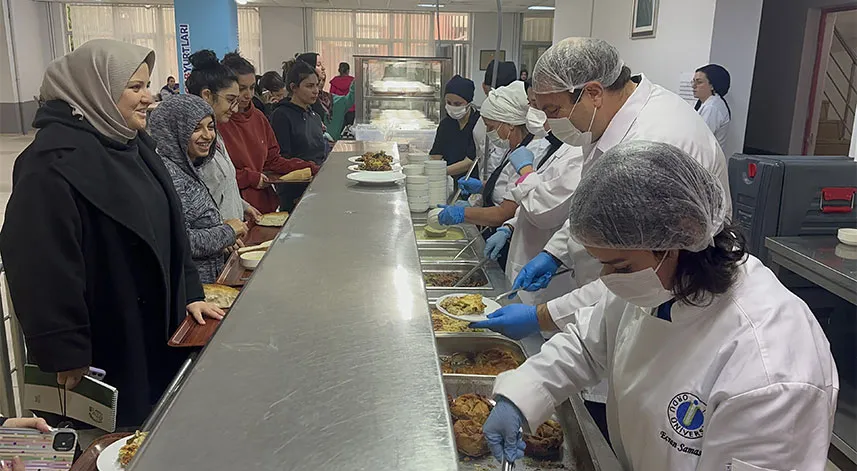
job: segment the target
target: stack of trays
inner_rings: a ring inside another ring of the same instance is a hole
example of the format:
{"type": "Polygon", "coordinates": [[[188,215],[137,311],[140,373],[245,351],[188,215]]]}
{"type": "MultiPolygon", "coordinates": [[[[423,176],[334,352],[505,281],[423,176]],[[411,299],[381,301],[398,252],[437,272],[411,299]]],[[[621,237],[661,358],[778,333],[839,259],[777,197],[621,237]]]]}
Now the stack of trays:
{"type": "Polygon", "coordinates": [[[428,179],[428,202],[430,207],[435,207],[438,205],[447,203],[447,163],[443,160],[430,160],[425,163],[425,175],[428,179]]]}

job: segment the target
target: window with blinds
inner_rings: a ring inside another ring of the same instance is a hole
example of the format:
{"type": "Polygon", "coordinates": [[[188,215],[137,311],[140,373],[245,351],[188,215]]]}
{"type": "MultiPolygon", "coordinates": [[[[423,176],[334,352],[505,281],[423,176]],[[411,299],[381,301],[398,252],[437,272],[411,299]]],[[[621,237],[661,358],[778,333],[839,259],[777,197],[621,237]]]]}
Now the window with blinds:
{"type": "Polygon", "coordinates": [[[315,40],[315,50],[320,53],[327,69],[335,71],[341,61],[353,65],[353,55],[410,56],[434,57],[438,51],[453,58],[453,72],[466,76],[469,70],[467,61],[470,53],[470,13],[442,12],[437,19],[435,13],[327,10],[313,10],[313,24],[315,40]]]}
{"type": "MultiPolygon", "coordinates": [[[[167,6],[133,6],[68,4],[66,9],[69,51],[91,39],[115,39],[151,48],[155,51],[156,60],[151,80],[153,92],[159,90],[166,82],[168,76],[178,77],[178,62],[174,8],[167,6]]],[[[261,38],[259,12],[257,8],[238,8],[239,48],[243,56],[254,64],[261,64],[261,38]]]]}
{"type": "Polygon", "coordinates": [[[523,20],[522,35],[522,45],[521,70],[527,70],[531,73],[538,59],[552,44],[553,26],[553,17],[535,16],[524,16],[523,20]]]}

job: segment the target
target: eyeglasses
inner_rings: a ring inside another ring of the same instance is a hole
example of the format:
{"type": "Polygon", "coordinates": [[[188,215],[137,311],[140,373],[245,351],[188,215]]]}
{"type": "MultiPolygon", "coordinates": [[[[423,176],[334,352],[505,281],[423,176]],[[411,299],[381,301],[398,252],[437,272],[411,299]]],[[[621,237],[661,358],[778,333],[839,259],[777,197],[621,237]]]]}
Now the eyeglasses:
{"type": "Polygon", "coordinates": [[[239,104],[239,101],[240,97],[229,98],[223,95],[216,93],[215,94],[215,95],[226,100],[228,100],[230,109],[237,108],[239,104]]]}

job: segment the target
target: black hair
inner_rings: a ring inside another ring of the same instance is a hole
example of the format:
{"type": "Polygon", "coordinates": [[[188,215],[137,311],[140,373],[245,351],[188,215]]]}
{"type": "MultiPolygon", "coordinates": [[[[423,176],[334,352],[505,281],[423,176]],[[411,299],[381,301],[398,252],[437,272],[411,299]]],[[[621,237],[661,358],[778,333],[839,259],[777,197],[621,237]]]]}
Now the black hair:
{"type": "MultiPolygon", "coordinates": [[[[709,64],[695,70],[705,74],[709,82],[714,90],[714,94],[719,95],[723,100],[726,105],[728,111],[731,119],[731,109],[726,101],[725,96],[728,92],[731,86],[731,77],[728,71],[722,66],[715,64],[709,64]]],[[[701,100],[697,100],[694,109],[698,111],[702,104],[701,100]]]]}
{"type": "Polygon", "coordinates": [[[350,71],[350,65],[346,62],[341,62],[338,68],[338,72],[342,75],[348,74],[350,71]]]}
{"type": "Polygon", "coordinates": [[[256,71],[255,67],[246,59],[242,57],[238,51],[234,51],[226,54],[221,61],[223,65],[227,66],[233,71],[235,75],[241,75],[254,74],[255,76],[256,71]]]}
{"type": "Polygon", "coordinates": [[[272,92],[276,92],[285,88],[285,83],[283,79],[278,72],[274,71],[269,71],[262,75],[258,82],[260,87],[264,90],[267,90],[272,92]]]}
{"type": "Polygon", "coordinates": [[[494,69],[494,60],[492,59],[489,63],[485,72],[483,84],[487,86],[494,86],[498,88],[506,86],[519,79],[519,75],[517,73],[515,63],[507,61],[499,63],[497,76],[496,85],[492,85],[494,69]]]}
{"type": "Polygon", "coordinates": [[[314,68],[317,67],[318,61],[318,53],[312,52],[305,52],[307,53],[296,54],[295,57],[296,60],[305,62],[314,68]]]}
{"type": "MultiPolygon", "coordinates": [[[[629,67],[623,65],[619,75],[615,81],[604,89],[610,92],[616,92],[622,90],[631,80],[632,73],[629,67]]],[[[572,92],[572,102],[576,102],[583,89],[582,87],[572,92]]]]}
{"type": "Polygon", "coordinates": [[[677,301],[690,305],[703,307],[709,305],[713,300],[714,295],[723,294],[731,288],[737,278],[739,267],[746,258],[746,247],[744,238],[737,226],[726,224],[722,230],[714,237],[714,244],[699,252],[692,252],[684,250],[679,251],[672,291],[677,301]]]}
{"type": "Polygon", "coordinates": [[[232,70],[228,67],[220,63],[215,53],[210,50],[201,50],[192,54],[189,59],[193,69],[190,74],[185,83],[188,93],[195,95],[200,96],[204,89],[209,89],[212,93],[216,93],[228,87],[237,82],[237,78],[232,70]]]}
{"type": "Polygon", "coordinates": [[[170,79],[175,80],[176,80],[174,76],[168,76],[167,81],[168,83],[170,79]]]}
{"type": "Polygon", "coordinates": [[[293,64],[288,73],[286,83],[286,87],[289,93],[293,92],[291,85],[293,84],[299,87],[302,82],[308,77],[312,75],[317,75],[314,67],[304,61],[298,60],[293,64]]]}

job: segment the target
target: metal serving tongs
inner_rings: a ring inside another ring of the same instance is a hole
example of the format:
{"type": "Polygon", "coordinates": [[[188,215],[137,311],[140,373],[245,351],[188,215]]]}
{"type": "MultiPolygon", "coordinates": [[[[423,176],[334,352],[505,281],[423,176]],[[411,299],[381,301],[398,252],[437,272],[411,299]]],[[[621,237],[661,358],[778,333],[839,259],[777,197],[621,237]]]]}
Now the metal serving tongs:
{"type": "MultiPolygon", "coordinates": [[[[507,296],[512,297],[512,295],[516,293],[522,289],[520,288],[514,289],[499,295],[494,298],[494,301],[498,302],[507,296]]],[[[569,268],[564,268],[564,269],[557,271],[550,280],[552,281],[554,277],[573,271],[573,269],[569,268]]]]}
{"type": "Polygon", "coordinates": [[[460,287],[461,284],[469,278],[481,268],[485,266],[488,262],[493,259],[488,258],[484,258],[483,260],[469,271],[452,286],[455,287],[460,287]]]}
{"type": "Polygon", "coordinates": [[[483,238],[485,232],[491,228],[487,226],[485,229],[481,230],[479,234],[467,243],[452,259],[452,262],[456,260],[470,247],[479,239],[483,238]]]}
{"type": "MultiPolygon", "coordinates": [[[[456,191],[453,196],[448,202],[449,205],[453,205],[457,201],[462,189],[460,185],[459,185],[456,191]]],[[[479,160],[478,156],[474,157],[473,161],[469,169],[465,175],[469,177],[473,171],[479,160]]]]}

